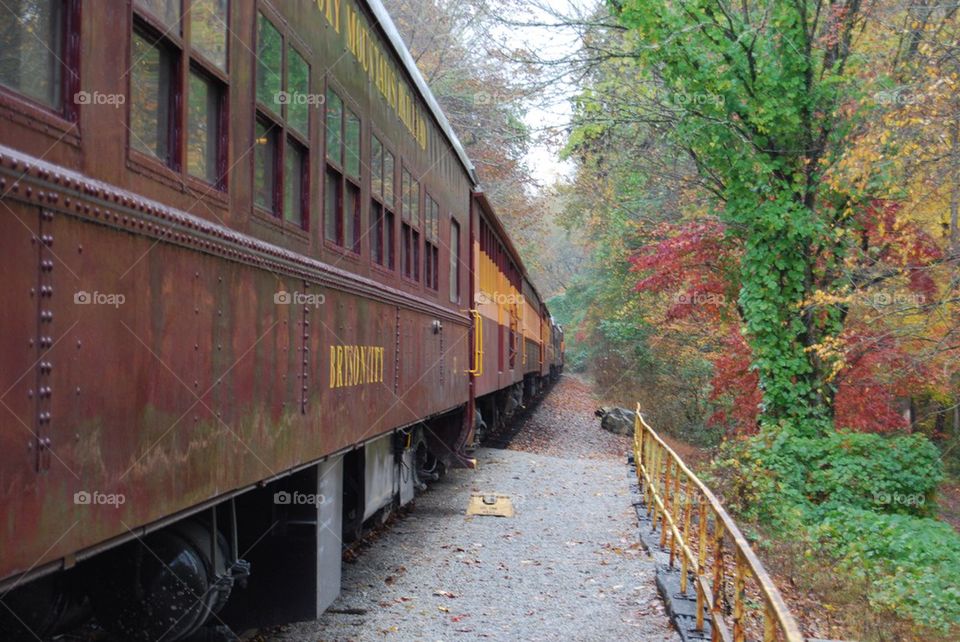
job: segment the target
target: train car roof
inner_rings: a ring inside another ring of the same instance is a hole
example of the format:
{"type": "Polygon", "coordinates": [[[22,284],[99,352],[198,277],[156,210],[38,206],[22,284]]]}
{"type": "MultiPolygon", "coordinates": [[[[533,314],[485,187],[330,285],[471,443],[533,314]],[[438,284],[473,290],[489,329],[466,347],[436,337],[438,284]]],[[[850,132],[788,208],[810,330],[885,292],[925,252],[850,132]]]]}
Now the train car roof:
{"type": "Polygon", "coordinates": [[[376,20],[405,69],[413,81],[418,91],[428,107],[432,115],[458,157],[474,186],[478,185],[478,180],[474,166],[465,151],[460,141],[418,68],[393,21],[382,2],[378,0],[366,0],[376,20]]]}

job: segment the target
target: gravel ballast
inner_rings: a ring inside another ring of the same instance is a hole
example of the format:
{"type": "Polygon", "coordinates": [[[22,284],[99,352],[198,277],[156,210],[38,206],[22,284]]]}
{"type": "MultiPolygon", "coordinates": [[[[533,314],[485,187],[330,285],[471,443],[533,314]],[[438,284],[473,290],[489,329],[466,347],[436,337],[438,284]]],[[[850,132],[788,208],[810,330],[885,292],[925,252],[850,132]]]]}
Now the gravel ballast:
{"type": "Polygon", "coordinates": [[[260,639],[276,642],[335,640],[679,640],[666,617],[655,587],[653,562],[640,549],[625,462],[627,439],[601,431],[592,413],[595,405],[586,385],[566,376],[529,416],[508,450],[482,449],[477,452],[479,470],[454,469],[415,500],[415,507],[374,540],[353,562],[344,564],[341,596],[321,619],[262,632],[260,639]],[[516,512],[514,517],[466,516],[470,495],[476,493],[510,495],[516,512]]]}

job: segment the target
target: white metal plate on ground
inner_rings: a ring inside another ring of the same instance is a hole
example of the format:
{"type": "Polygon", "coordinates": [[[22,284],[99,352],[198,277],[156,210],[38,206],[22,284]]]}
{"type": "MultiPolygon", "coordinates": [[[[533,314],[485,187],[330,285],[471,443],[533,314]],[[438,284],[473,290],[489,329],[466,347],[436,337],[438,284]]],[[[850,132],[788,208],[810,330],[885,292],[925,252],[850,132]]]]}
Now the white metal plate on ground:
{"type": "Polygon", "coordinates": [[[470,497],[466,515],[498,516],[503,517],[513,517],[515,512],[511,498],[507,495],[497,494],[474,494],[470,497]]]}

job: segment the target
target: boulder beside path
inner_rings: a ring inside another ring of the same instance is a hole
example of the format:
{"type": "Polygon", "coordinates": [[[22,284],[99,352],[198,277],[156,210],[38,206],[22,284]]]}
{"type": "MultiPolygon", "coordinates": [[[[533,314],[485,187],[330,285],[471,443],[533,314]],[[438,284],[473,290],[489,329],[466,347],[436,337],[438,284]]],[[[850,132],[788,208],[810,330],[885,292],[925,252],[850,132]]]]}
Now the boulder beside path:
{"type": "Polygon", "coordinates": [[[615,434],[633,436],[636,417],[636,412],[624,408],[616,407],[602,407],[595,412],[596,416],[601,418],[601,428],[615,434]]]}

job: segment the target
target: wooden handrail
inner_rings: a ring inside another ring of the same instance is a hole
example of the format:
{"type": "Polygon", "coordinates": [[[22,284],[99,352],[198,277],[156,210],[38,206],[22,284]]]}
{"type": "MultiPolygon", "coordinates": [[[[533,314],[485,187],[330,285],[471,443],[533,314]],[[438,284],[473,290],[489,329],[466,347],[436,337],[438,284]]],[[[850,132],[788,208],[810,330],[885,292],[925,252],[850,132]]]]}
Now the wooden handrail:
{"type": "Polygon", "coordinates": [[[688,571],[693,570],[697,601],[696,628],[703,630],[705,608],[709,611],[714,641],[745,642],[746,636],[745,592],[748,575],[757,583],[763,602],[763,641],[770,642],[781,639],[791,642],[804,642],[800,630],[773,582],[735,523],[726,512],[717,498],[643,419],[638,403],[636,412],[634,436],[634,457],[641,493],[651,514],[654,528],[660,523],[660,545],[666,550],[669,544],[671,569],[679,555],[681,568],[681,592],[687,593],[688,571]],[[734,558],[733,603],[731,623],[728,627],[719,598],[727,579],[724,544],[728,536],[732,541],[734,558]],[[691,547],[690,530],[694,509],[696,503],[697,548],[696,555],[691,547]],[[706,570],[708,552],[712,552],[712,575],[708,581],[706,570]],[[710,517],[713,521],[713,533],[709,533],[710,517]]]}

